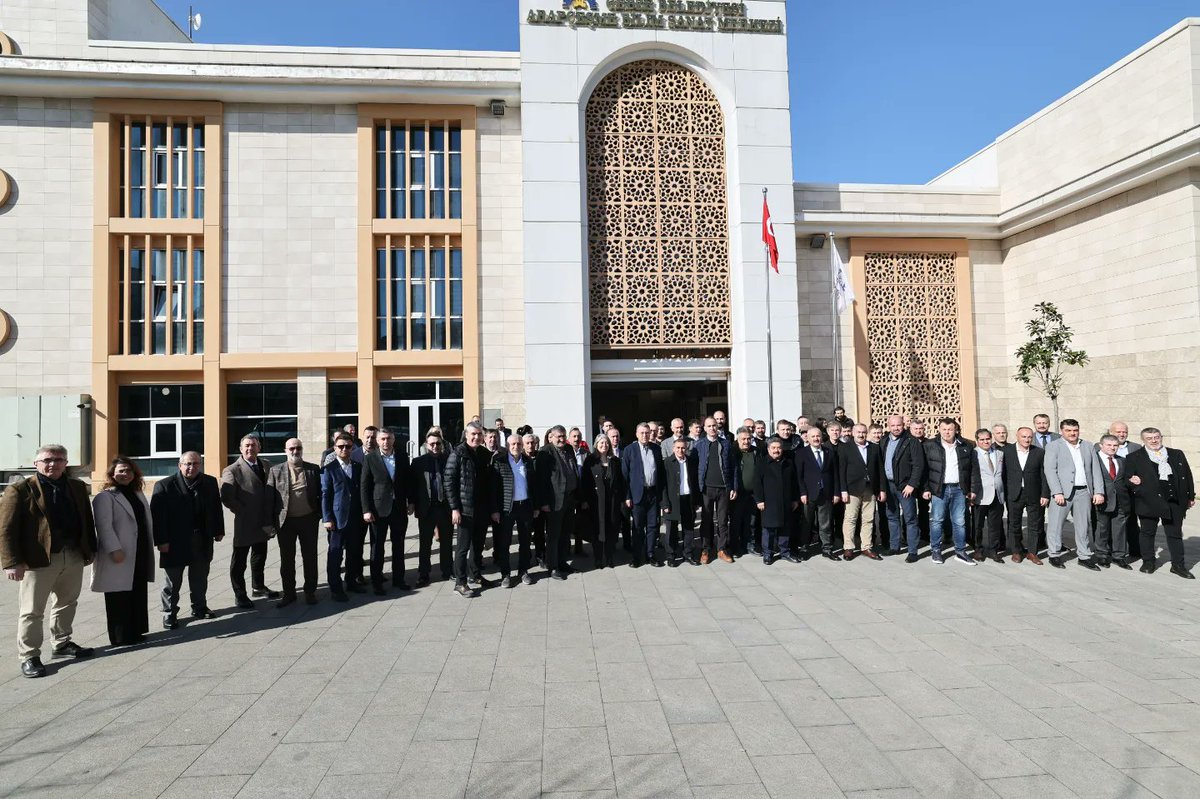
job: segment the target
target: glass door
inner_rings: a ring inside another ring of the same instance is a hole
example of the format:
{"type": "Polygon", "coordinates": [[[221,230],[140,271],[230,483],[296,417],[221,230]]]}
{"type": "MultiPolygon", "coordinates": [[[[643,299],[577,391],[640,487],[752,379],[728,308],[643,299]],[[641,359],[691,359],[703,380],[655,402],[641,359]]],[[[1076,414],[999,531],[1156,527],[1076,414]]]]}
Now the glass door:
{"type": "Polygon", "coordinates": [[[410,458],[420,454],[426,433],[434,426],[440,427],[447,446],[454,446],[462,439],[463,423],[462,381],[386,381],[380,383],[380,399],[382,427],[391,429],[397,438],[397,446],[406,446],[410,458]]]}

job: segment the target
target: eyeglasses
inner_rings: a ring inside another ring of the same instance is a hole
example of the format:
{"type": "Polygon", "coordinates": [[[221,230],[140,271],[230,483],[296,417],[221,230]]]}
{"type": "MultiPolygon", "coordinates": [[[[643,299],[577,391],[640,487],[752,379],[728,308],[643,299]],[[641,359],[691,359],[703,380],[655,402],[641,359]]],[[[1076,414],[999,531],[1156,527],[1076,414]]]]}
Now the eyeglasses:
{"type": "Polygon", "coordinates": [[[56,463],[65,463],[68,459],[61,457],[52,457],[48,458],[44,458],[34,462],[37,463],[41,463],[49,465],[56,463]]]}
{"type": "Polygon", "coordinates": [[[339,445],[335,445],[335,449],[341,450],[350,449],[351,449],[351,445],[347,444],[337,444],[339,445]]]}

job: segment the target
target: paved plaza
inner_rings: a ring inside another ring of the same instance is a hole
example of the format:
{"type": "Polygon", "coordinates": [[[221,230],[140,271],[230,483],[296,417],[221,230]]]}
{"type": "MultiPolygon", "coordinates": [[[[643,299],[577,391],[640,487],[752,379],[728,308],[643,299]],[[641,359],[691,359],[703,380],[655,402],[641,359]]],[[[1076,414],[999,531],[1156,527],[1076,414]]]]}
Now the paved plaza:
{"type": "MultiPolygon", "coordinates": [[[[597,797],[1039,797],[1200,797],[1200,589],[1167,573],[1056,571],[1047,566],[876,561],[762,565],[759,559],[697,567],[604,570],[462,600],[445,582],[402,596],[277,609],[264,600],[257,611],[234,612],[226,575],[228,542],[218,546],[210,599],[222,616],[165,633],[152,613],[152,643],[83,662],[48,661],[50,677],[24,680],[12,650],[0,689],[0,793],[24,797],[597,797]]],[[[75,627],[82,644],[105,645],[103,600],[87,593],[75,627]]],[[[15,628],[16,589],[0,592],[0,616],[15,628]]],[[[1200,557],[1200,544],[1192,540],[1188,563],[1200,557]]]]}

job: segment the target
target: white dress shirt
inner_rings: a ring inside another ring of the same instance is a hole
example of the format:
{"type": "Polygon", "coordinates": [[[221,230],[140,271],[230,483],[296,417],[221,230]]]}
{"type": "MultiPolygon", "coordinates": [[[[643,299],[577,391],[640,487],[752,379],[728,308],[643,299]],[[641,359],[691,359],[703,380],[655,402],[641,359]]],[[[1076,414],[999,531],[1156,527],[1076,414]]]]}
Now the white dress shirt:
{"type": "Polygon", "coordinates": [[[508,456],[510,466],[512,470],[514,482],[512,499],[514,503],[524,501],[528,499],[528,493],[526,467],[524,459],[514,459],[510,453],[508,456]]]}
{"type": "Polygon", "coordinates": [[[960,482],[959,466],[957,454],[957,448],[955,443],[948,444],[944,441],[939,440],[944,451],[945,459],[945,465],[943,479],[943,485],[956,484],[960,482]]]}
{"type": "Polygon", "coordinates": [[[680,496],[690,495],[690,485],[688,479],[688,466],[686,458],[682,460],[676,459],[679,465],[680,473],[680,477],[679,492],[680,496]]]}
{"type": "Polygon", "coordinates": [[[1087,486],[1087,481],[1084,463],[1079,443],[1073,445],[1067,444],[1071,452],[1075,467],[1074,486],[1087,486]]]}

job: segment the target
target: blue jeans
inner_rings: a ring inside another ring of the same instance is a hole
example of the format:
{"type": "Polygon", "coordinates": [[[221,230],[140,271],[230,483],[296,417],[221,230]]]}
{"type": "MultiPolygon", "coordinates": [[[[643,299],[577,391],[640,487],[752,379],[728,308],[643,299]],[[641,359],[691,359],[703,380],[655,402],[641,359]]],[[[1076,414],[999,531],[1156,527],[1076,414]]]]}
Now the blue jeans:
{"type": "Polygon", "coordinates": [[[917,554],[920,537],[917,509],[916,493],[909,497],[904,497],[902,493],[904,487],[890,480],[886,501],[886,513],[890,536],[890,549],[897,552],[900,550],[902,528],[907,534],[907,546],[910,554],[917,554]]]}
{"type": "Polygon", "coordinates": [[[944,521],[948,507],[952,529],[954,549],[958,553],[966,553],[966,498],[959,485],[948,485],[943,487],[943,497],[932,496],[931,501],[930,540],[931,551],[936,554],[941,552],[943,543],[944,521]]]}

